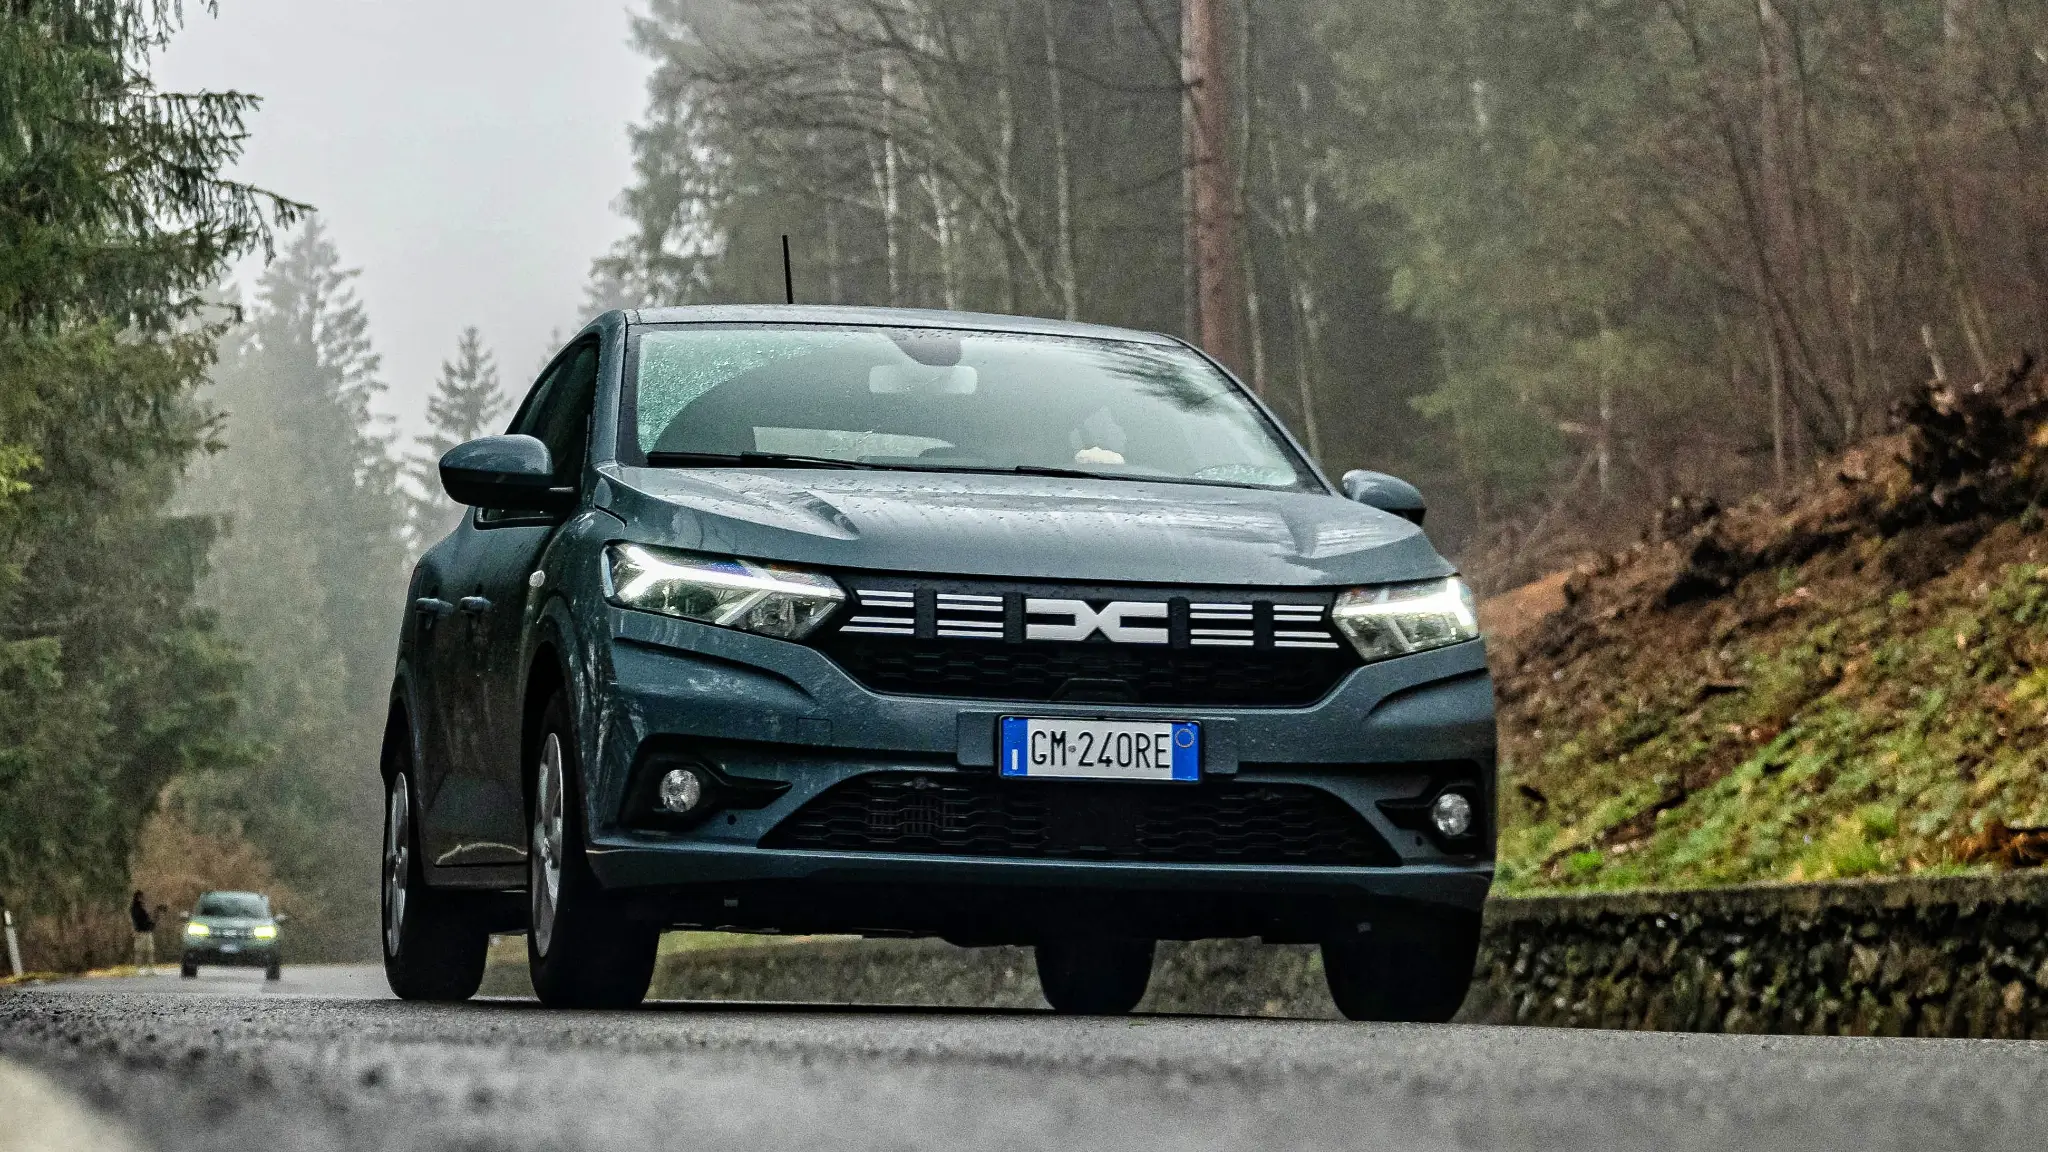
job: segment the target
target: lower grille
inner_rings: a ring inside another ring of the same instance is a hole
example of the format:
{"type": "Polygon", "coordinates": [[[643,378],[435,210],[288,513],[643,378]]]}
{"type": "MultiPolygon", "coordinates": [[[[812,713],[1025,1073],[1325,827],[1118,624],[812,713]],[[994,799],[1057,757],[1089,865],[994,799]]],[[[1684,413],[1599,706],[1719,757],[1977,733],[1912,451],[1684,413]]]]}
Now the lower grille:
{"type": "Polygon", "coordinates": [[[1083,699],[1154,705],[1267,707],[1307,705],[1323,697],[1358,662],[1345,651],[1187,650],[1101,643],[1021,646],[944,640],[882,639],[841,635],[829,639],[822,648],[856,680],[879,693],[1034,702],[1083,699]]]}
{"type": "Polygon", "coordinates": [[[804,805],[762,839],[761,847],[955,855],[1209,863],[1392,866],[1399,860],[1363,817],[1336,797],[1315,787],[1213,781],[1192,785],[1027,781],[905,773],[876,773],[841,782],[804,805]]]}

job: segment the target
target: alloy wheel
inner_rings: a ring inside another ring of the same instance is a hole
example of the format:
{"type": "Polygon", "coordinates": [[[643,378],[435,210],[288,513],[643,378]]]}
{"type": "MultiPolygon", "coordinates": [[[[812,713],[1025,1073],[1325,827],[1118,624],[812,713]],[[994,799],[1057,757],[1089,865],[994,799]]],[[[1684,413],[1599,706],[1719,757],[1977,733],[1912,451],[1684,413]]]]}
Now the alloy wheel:
{"type": "Polygon", "coordinates": [[[564,847],[564,757],[559,735],[548,731],[543,742],[537,771],[531,853],[531,929],[536,950],[546,956],[551,942],[560,896],[564,847]]]}
{"type": "Polygon", "coordinates": [[[394,957],[399,953],[407,901],[410,870],[410,810],[408,777],[402,772],[393,776],[389,790],[383,865],[383,921],[385,954],[394,957]]]}

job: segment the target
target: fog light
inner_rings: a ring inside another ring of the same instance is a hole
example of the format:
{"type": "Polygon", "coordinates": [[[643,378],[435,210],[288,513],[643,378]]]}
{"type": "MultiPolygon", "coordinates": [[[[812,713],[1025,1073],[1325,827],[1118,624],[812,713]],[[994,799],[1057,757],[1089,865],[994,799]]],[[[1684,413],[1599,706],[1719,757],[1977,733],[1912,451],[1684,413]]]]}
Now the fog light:
{"type": "Polygon", "coordinates": [[[1457,792],[1445,792],[1437,797],[1431,807],[1431,817],[1434,825],[1440,834],[1450,838],[1462,837],[1471,829],[1473,813],[1472,803],[1464,794],[1457,792]]]}
{"type": "Polygon", "coordinates": [[[683,814],[693,811],[701,802],[703,795],[703,784],[697,773],[688,769],[672,769],[663,776],[659,785],[659,799],[664,809],[670,813],[683,814]]]}

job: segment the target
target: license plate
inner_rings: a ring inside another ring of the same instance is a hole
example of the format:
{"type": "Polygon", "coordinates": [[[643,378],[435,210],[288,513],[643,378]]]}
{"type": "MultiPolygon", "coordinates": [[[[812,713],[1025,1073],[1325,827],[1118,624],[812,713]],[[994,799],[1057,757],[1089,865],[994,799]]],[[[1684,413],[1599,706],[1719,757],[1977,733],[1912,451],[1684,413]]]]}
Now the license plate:
{"type": "Polygon", "coordinates": [[[223,944],[220,949],[222,953],[227,954],[238,953],[240,950],[240,944],[223,944]]]}
{"type": "Polygon", "coordinates": [[[1124,721],[1006,717],[1001,720],[999,758],[1001,776],[1012,777],[1114,780],[1195,781],[1200,779],[1200,724],[1177,721],[1124,721]]]}

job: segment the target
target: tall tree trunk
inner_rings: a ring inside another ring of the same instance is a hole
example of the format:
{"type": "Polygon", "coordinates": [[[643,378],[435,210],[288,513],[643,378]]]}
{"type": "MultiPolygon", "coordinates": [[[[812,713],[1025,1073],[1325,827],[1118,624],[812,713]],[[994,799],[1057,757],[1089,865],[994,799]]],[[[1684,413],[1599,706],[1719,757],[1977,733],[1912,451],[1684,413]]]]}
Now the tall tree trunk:
{"type": "Polygon", "coordinates": [[[1296,292],[1300,338],[1300,359],[1297,383],[1305,437],[1311,456],[1320,464],[1323,454],[1314,383],[1322,362],[1322,339],[1324,320],[1315,286],[1315,235],[1319,210],[1314,175],[1310,173],[1303,181],[1299,240],[1294,246],[1297,253],[1296,292]]]}
{"type": "Polygon", "coordinates": [[[949,310],[959,310],[963,304],[958,249],[957,209],[942,181],[933,169],[927,168],[919,174],[919,181],[930,203],[933,221],[932,235],[937,251],[940,274],[940,284],[943,307],[949,310]]]}
{"type": "Polygon", "coordinates": [[[1240,20],[1239,34],[1238,134],[1236,153],[1239,161],[1235,175],[1233,211],[1239,238],[1244,287],[1244,312],[1247,324],[1250,378],[1254,392],[1264,396],[1268,387],[1267,361],[1262,300],[1249,211],[1249,176],[1255,130],[1254,120],[1257,95],[1253,0],[1237,0],[1240,20]]]}
{"type": "Polygon", "coordinates": [[[1073,215],[1073,177],[1064,103],[1064,84],[1058,54],[1058,25],[1055,20],[1054,0],[1042,0],[1044,32],[1044,55],[1049,87],[1049,116],[1052,135],[1054,169],[1056,226],[1056,280],[1063,317],[1069,320],[1079,319],[1079,308],[1073,215]]]}
{"type": "Polygon", "coordinates": [[[883,96],[882,157],[878,178],[880,183],[879,194],[883,218],[888,302],[893,307],[903,305],[901,257],[899,150],[894,136],[893,119],[896,96],[896,84],[893,65],[885,62],[882,73],[883,96]]]}
{"type": "Polygon", "coordinates": [[[1802,324],[1798,309],[1805,298],[1802,251],[1796,219],[1793,158],[1796,136],[1789,105],[1797,96],[1793,91],[1791,32],[1778,8],[1778,0],[1755,0],[1758,34],[1759,69],[1758,150],[1759,243],[1758,293],[1766,321],[1774,469],[1777,481],[1783,482],[1787,467],[1784,434],[1789,365],[1787,348],[1803,343],[1794,333],[1802,324]]]}
{"type": "Polygon", "coordinates": [[[1243,370],[1243,303],[1237,247],[1233,237],[1234,189],[1230,143],[1230,107],[1224,62],[1224,34],[1218,6],[1225,0],[1182,0],[1182,48],[1188,152],[1186,162],[1191,186],[1188,223],[1194,264],[1195,308],[1200,344],[1215,358],[1236,370],[1243,370]]]}
{"type": "Polygon", "coordinates": [[[998,135],[996,158],[998,200],[1004,216],[1000,237],[1003,265],[1001,305],[1006,314],[1019,312],[1021,294],[1017,266],[1017,239],[1022,229],[1022,205],[1015,183],[1016,157],[1019,137],[1013,89],[1013,73],[1010,41],[1012,26],[1005,8],[995,30],[998,59],[997,91],[998,135]]]}
{"type": "Polygon", "coordinates": [[[824,207],[824,223],[827,271],[827,301],[835,306],[843,303],[842,278],[837,204],[829,200],[824,207]]]}

